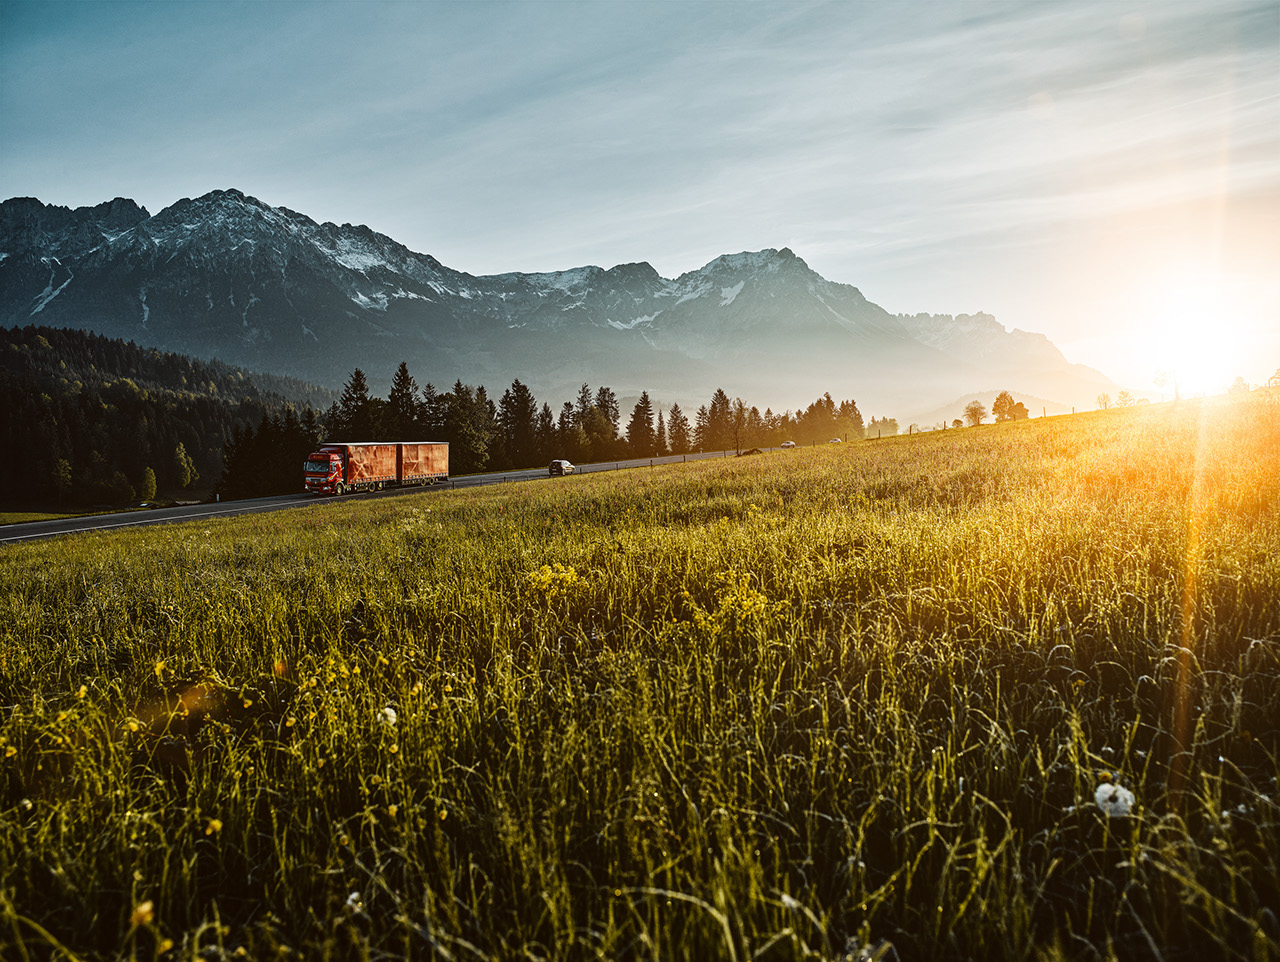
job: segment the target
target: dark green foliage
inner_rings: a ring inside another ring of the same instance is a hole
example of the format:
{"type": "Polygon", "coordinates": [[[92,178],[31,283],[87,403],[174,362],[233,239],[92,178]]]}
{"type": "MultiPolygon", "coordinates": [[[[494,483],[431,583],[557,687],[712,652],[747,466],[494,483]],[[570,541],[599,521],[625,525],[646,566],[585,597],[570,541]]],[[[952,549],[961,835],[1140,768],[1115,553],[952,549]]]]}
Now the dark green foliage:
{"type": "Polygon", "coordinates": [[[363,370],[356,368],[349,379],[338,402],[337,421],[327,425],[333,440],[359,442],[379,440],[375,435],[374,419],[368,385],[363,370]]]}
{"type": "Polygon", "coordinates": [[[303,491],[303,462],[322,440],[317,432],[315,415],[309,408],[303,418],[299,418],[292,407],[287,407],[283,415],[264,415],[256,429],[238,430],[226,446],[223,476],[217,492],[222,499],[231,500],[303,491]]]}
{"type": "Polygon", "coordinates": [[[220,474],[224,444],[238,428],[243,430],[288,403],[326,402],[327,392],[291,379],[247,373],[218,362],[205,362],[79,331],[28,327],[4,330],[0,343],[0,437],[11,469],[0,473],[0,501],[28,504],[52,499],[68,505],[120,504],[149,489],[144,476],[151,469],[156,490],[150,497],[191,493],[191,485],[214,481],[220,474]]]}
{"type": "Polygon", "coordinates": [[[643,391],[634,408],[627,429],[627,440],[633,456],[644,457],[653,457],[657,452],[656,436],[653,422],[653,411],[648,393],[643,391]]]}
{"type": "Polygon", "coordinates": [[[418,425],[421,419],[421,403],[416,382],[409,373],[407,363],[402,361],[394,375],[383,420],[383,430],[379,433],[378,440],[399,441],[424,440],[418,436],[418,425]]]}
{"type": "Polygon", "coordinates": [[[678,404],[673,404],[670,410],[670,416],[667,427],[669,449],[672,454],[684,454],[692,451],[692,436],[688,419],[681,410],[678,404]]]}
{"type": "Polygon", "coordinates": [[[544,462],[548,457],[538,442],[538,413],[536,401],[528,387],[516,379],[504,394],[499,405],[497,417],[500,433],[499,438],[501,450],[495,459],[500,467],[529,468],[544,462]]]}
{"type": "Polygon", "coordinates": [[[443,440],[451,443],[452,474],[540,466],[555,457],[588,462],[704,450],[736,450],[775,445],[789,438],[802,442],[859,436],[862,418],[852,400],[836,406],[828,393],[798,415],[764,413],[719,389],[700,413],[696,433],[676,404],[654,427],[654,407],[646,391],[633,411],[625,439],[618,437],[619,401],[611,387],[582,385],[574,402],[565,401],[558,418],[517,378],[495,406],[482,386],[456,385],[442,395],[430,383],[420,390],[403,361],[397,368],[388,398],[371,397],[364,371],[355,368],[338,400],[329,392],[287,378],[251,375],[216,362],[206,363],[80,332],[38,328],[8,330],[0,363],[0,439],[24,470],[0,474],[0,501],[21,502],[48,499],[71,505],[205,495],[212,487],[222,499],[299,491],[302,462],[318,441],[443,440]],[[328,403],[322,418],[314,406],[328,403]]]}

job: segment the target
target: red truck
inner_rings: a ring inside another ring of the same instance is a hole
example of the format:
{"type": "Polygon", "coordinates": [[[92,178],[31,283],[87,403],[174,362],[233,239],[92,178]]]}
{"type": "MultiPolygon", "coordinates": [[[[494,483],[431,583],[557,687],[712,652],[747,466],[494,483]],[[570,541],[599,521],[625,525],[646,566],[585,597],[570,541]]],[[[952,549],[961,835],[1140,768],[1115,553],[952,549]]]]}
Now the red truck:
{"type": "Polygon", "coordinates": [[[318,450],[310,454],[304,464],[304,490],[311,494],[342,494],[352,491],[381,489],[385,487],[430,484],[448,479],[448,442],[324,442],[318,450]]]}

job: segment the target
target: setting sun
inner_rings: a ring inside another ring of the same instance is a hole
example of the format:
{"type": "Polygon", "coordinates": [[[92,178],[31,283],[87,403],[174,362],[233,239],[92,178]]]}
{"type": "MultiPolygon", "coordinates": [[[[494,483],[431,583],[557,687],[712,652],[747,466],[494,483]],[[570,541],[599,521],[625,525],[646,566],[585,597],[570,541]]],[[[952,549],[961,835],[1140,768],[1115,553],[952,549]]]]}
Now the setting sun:
{"type": "Polygon", "coordinates": [[[1241,285],[1219,275],[1205,272],[1170,278],[1162,286],[1160,295],[1152,299],[1146,332],[1153,386],[1166,397],[1222,394],[1251,366],[1249,330],[1255,325],[1257,310],[1241,285]]]}

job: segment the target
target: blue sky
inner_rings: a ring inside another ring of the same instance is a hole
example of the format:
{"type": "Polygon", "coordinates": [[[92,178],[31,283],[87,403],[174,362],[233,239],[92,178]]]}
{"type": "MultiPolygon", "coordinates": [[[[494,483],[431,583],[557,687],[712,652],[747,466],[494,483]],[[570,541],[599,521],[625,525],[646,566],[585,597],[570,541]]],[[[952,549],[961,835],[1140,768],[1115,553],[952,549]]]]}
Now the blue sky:
{"type": "Polygon", "coordinates": [[[1151,389],[1156,370],[1174,369],[1189,387],[1220,388],[1235,374],[1263,382],[1280,364],[1280,1],[1175,0],[1171,2],[521,3],[0,3],[0,193],[75,207],[126,195],[155,213],[180,198],[230,186],[323,221],[363,223],[455,268],[477,274],[649,261],[666,277],[695,269],[721,253],[788,246],[829,279],[854,285],[891,312],[992,313],[1006,326],[1047,333],[1072,360],[1090,364],[1138,389],[1151,389]]]}

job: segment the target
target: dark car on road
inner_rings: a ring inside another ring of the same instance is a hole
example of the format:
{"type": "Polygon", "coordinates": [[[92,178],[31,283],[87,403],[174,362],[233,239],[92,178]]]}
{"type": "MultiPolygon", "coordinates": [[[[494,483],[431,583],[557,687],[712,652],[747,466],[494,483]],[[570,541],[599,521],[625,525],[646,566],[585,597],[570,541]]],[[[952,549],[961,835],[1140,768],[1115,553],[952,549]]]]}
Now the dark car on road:
{"type": "Polygon", "coordinates": [[[570,475],[576,473],[576,468],[571,462],[561,459],[550,461],[548,472],[550,477],[570,475]]]}

